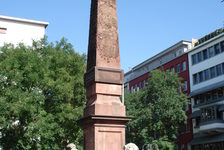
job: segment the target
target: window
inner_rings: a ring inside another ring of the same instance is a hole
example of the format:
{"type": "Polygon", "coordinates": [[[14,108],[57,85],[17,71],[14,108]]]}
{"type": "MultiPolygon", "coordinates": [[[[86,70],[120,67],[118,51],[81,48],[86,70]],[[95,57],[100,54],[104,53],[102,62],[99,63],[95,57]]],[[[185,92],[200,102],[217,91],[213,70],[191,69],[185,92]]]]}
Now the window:
{"type": "Polygon", "coordinates": [[[203,51],[203,58],[204,60],[208,59],[208,50],[206,49],[204,50],[203,51]]]}
{"type": "Polygon", "coordinates": [[[196,96],[194,99],[195,105],[196,105],[200,104],[200,100],[199,96],[196,96]]]}
{"type": "Polygon", "coordinates": [[[145,80],[143,80],[143,89],[145,89],[145,80]]]}
{"type": "Polygon", "coordinates": [[[181,150],[184,150],[184,144],[181,145],[181,150]]]}
{"type": "Polygon", "coordinates": [[[197,53],[197,61],[200,62],[202,61],[202,52],[198,52],[200,53],[197,53]]]}
{"type": "Polygon", "coordinates": [[[188,86],[187,81],[184,81],[183,88],[184,91],[187,91],[188,86]]]}
{"type": "Polygon", "coordinates": [[[209,69],[208,69],[204,71],[204,76],[205,80],[209,80],[209,69]]]}
{"type": "Polygon", "coordinates": [[[193,77],[193,84],[197,84],[198,82],[198,74],[194,74],[193,77]]]}
{"type": "Polygon", "coordinates": [[[0,27],[0,34],[6,34],[7,28],[0,27]]]}
{"type": "Polygon", "coordinates": [[[185,107],[185,112],[188,112],[189,108],[189,107],[188,103],[185,107]]]}
{"type": "Polygon", "coordinates": [[[199,82],[203,82],[204,80],[203,71],[199,72],[199,82]]]}
{"type": "Polygon", "coordinates": [[[217,76],[223,75],[222,74],[222,70],[223,72],[222,67],[222,65],[220,64],[216,66],[216,72],[217,76]]]}
{"type": "Polygon", "coordinates": [[[215,67],[211,67],[213,68],[210,68],[210,77],[213,78],[217,75],[216,74],[215,67]]]}
{"type": "Polygon", "coordinates": [[[224,93],[223,92],[222,88],[220,88],[220,90],[219,88],[217,92],[218,94],[218,98],[222,98],[224,93]]]}
{"type": "Polygon", "coordinates": [[[137,85],[136,83],[135,85],[135,91],[137,91],[138,90],[137,85]]]}
{"type": "Polygon", "coordinates": [[[203,108],[202,111],[201,117],[203,121],[212,120],[216,118],[216,107],[210,107],[206,108],[203,108]]]}
{"type": "Polygon", "coordinates": [[[177,67],[177,73],[180,73],[181,68],[180,70],[180,64],[178,64],[177,67]]]}
{"type": "Polygon", "coordinates": [[[192,65],[196,64],[197,62],[197,58],[195,53],[193,56],[192,54],[192,65]]]}
{"type": "Polygon", "coordinates": [[[221,43],[221,51],[224,52],[224,41],[222,42],[221,43]]]}
{"type": "Polygon", "coordinates": [[[171,67],[171,73],[175,73],[175,71],[174,67],[171,67]]]}
{"type": "Polygon", "coordinates": [[[211,94],[209,93],[208,92],[205,96],[205,98],[207,102],[211,101],[211,94]]]}
{"type": "Polygon", "coordinates": [[[218,76],[220,76],[224,74],[224,63],[217,65],[214,67],[212,67],[208,69],[202,71],[198,73],[195,73],[193,76],[193,84],[197,84],[204,81],[214,78],[218,76]]]}
{"type": "Polygon", "coordinates": [[[179,56],[183,54],[183,51],[181,49],[179,52],[179,56]]]}
{"type": "Polygon", "coordinates": [[[214,47],[210,47],[208,50],[209,52],[209,56],[210,58],[214,56],[214,47]]]}
{"type": "Polygon", "coordinates": [[[200,121],[200,117],[196,117],[198,118],[195,118],[195,124],[194,128],[199,128],[200,121]]]}
{"type": "Polygon", "coordinates": [[[212,95],[212,100],[216,100],[218,97],[217,92],[216,91],[212,91],[211,95],[212,93],[211,97],[212,95]]]}
{"type": "Polygon", "coordinates": [[[224,73],[224,62],[222,65],[223,75],[224,73]]]}
{"type": "Polygon", "coordinates": [[[135,92],[133,90],[133,86],[131,86],[131,93],[135,92]]]}
{"type": "Polygon", "coordinates": [[[205,103],[205,96],[204,95],[200,95],[199,97],[200,101],[200,105],[201,104],[205,103]]]}
{"type": "Polygon", "coordinates": [[[189,144],[187,144],[187,150],[191,150],[191,145],[189,144]]]}
{"type": "Polygon", "coordinates": [[[215,47],[215,55],[220,54],[220,49],[219,44],[217,44],[213,47],[215,47]]]}
{"type": "Polygon", "coordinates": [[[139,83],[139,89],[141,89],[141,80],[139,83]]]}
{"type": "Polygon", "coordinates": [[[182,67],[184,68],[182,68],[184,72],[186,69],[186,62],[185,60],[182,64],[182,67]]]}

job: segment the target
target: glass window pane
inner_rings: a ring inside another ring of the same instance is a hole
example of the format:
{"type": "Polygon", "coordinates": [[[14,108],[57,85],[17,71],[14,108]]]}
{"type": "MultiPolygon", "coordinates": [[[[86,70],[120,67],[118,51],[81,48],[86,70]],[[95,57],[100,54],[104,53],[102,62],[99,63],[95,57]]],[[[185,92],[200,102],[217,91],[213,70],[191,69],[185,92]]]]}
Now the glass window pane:
{"type": "Polygon", "coordinates": [[[183,64],[183,71],[187,70],[186,69],[186,61],[184,61],[183,64]]]}
{"type": "Polygon", "coordinates": [[[192,65],[196,64],[197,62],[197,58],[195,53],[193,56],[192,54],[192,65]]]}
{"type": "Polygon", "coordinates": [[[197,96],[194,98],[195,104],[196,105],[200,104],[200,100],[199,96],[197,96]]]}
{"type": "Polygon", "coordinates": [[[193,77],[193,84],[197,84],[198,82],[198,74],[194,74],[193,77]]]}
{"type": "Polygon", "coordinates": [[[139,83],[139,89],[141,89],[141,80],[139,83]]]}
{"type": "Polygon", "coordinates": [[[211,101],[211,93],[206,93],[206,101],[211,101]]]}
{"type": "Polygon", "coordinates": [[[223,97],[223,92],[221,87],[219,90],[218,88],[218,97],[221,98],[223,97]]]}
{"type": "Polygon", "coordinates": [[[213,57],[214,55],[214,47],[211,47],[208,49],[209,53],[209,57],[213,57]]]}
{"type": "Polygon", "coordinates": [[[217,76],[223,75],[222,74],[222,65],[220,64],[221,65],[217,65],[216,68],[216,72],[217,76]]]}
{"type": "Polygon", "coordinates": [[[223,75],[224,73],[224,62],[222,65],[223,75]]]}
{"type": "Polygon", "coordinates": [[[209,69],[208,69],[204,71],[204,74],[205,80],[209,80],[210,76],[209,75],[209,69]]]}
{"type": "Polygon", "coordinates": [[[143,80],[143,90],[145,87],[145,80],[143,80]]]}
{"type": "Polygon", "coordinates": [[[199,72],[199,82],[203,82],[204,80],[203,72],[199,72]]]}
{"type": "Polygon", "coordinates": [[[221,51],[224,52],[224,41],[222,42],[221,43],[221,51]]]}
{"type": "Polygon", "coordinates": [[[204,50],[203,51],[203,58],[205,61],[208,57],[208,50],[206,49],[204,50]]]}
{"type": "Polygon", "coordinates": [[[212,100],[216,100],[218,98],[217,93],[216,91],[212,91],[212,100]]]}
{"type": "Polygon", "coordinates": [[[200,53],[197,53],[197,58],[198,62],[201,62],[202,60],[202,52],[198,52],[200,53]]]}
{"type": "Polygon", "coordinates": [[[215,71],[215,67],[211,67],[213,68],[210,68],[210,77],[213,78],[216,76],[215,71]]]}
{"type": "Polygon", "coordinates": [[[188,85],[187,86],[187,81],[184,81],[184,86],[183,87],[184,91],[187,91],[188,85]]]}
{"type": "Polygon", "coordinates": [[[175,71],[174,67],[171,67],[171,72],[174,73],[175,73],[175,71]]]}
{"type": "Polygon", "coordinates": [[[180,73],[180,64],[178,64],[177,67],[177,73],[180,73]]]}
{"type": "Polygon", "coordinates": [[[205,101],[205,96],[201,95],[199,96],[200,100],[200,104],[203,104],[205,101]]]}
{"type": "Polygon", "coordinates": [[[215,55],[219,54],[220,52],[219,44],[216,44],[215,47],[215,55]]]}

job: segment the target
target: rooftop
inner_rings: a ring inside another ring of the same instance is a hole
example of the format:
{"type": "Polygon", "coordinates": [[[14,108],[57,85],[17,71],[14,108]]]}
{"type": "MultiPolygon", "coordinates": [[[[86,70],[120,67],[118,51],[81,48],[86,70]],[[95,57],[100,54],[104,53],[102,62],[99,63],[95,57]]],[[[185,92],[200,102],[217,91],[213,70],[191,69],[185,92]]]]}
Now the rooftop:
{"type": "Polygon", "coordinates": [[[4,20],[15,21],[20,22],[33,24],[42,25],[46,28],[47,27],[49,23],[47,22],[33,20],[27,19],[18,18],[14,17],[4,16],[0,15],[0,20],[4,20]]]}
{"type": "Polygon", "coordinates": [[[170,52],[174,49],[182,45],[183,44],[187,44],[185,45],[190,44],[192,43],[189,41],[184,40],[180,41],[177,43],[166,49],[154,56],[146,60],[132,68],[133,69],[129,71],[124,74],[127,75],[134,71],[135,70],[136,70],[157,59],[160,57],[161,57],[170,52]]]}

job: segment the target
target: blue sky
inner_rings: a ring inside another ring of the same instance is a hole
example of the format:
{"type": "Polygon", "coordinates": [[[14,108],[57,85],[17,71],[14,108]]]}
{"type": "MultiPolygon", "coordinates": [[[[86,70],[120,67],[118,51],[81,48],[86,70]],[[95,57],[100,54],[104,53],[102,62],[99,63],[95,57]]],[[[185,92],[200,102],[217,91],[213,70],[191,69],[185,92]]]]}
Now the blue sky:
{"type": "MultiPolygon", "coordinates": [[[[191,38],[198,38],[223,26],[224,16],[224,3],[221,3],[221,0],[168,0],[164,1],[152,0],[117,0],[118,10],[118,17],[119,35],[121,58],[121,66],[124,70],[126,72],[136,65],[176,43],[181,40],[191,40],[191,38]]],[[[50,23],[46,31],[49,41],[52,42],[59,40],[63,37],[67,38],[69,42],[73,44],[75,50],[81,53],[87,53],[89,24],[90,4],[90,0],[40,0],[36,1],[30,0],[0,0],[0,15],[44,21],[46,21],[50,23]]]]}

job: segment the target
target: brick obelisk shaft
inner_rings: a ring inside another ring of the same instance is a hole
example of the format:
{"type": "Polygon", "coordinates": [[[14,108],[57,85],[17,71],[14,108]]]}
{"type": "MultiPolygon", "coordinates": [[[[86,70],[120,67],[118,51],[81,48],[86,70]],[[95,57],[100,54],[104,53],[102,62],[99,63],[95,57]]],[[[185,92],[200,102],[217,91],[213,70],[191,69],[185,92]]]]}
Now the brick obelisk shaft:
{"type": "Polygon", "coordinates": [[[122,92],[123,76],[123,72],[120,66],[120,57],[118,37],[117,12],[116,0],[92,0],[91,5],[90,27],[89,40],[88,54],[87,65],[87,71],[85,75],[85,83],[87,94],[87,103],[84,112],[84,117],[79,122],[83,129],[84,135],[84,150],[122,150],[125,143],[125,125],[130,119],[130,117],[126,117],[125,106],[121,103],[120,98],[122,92]]]}

